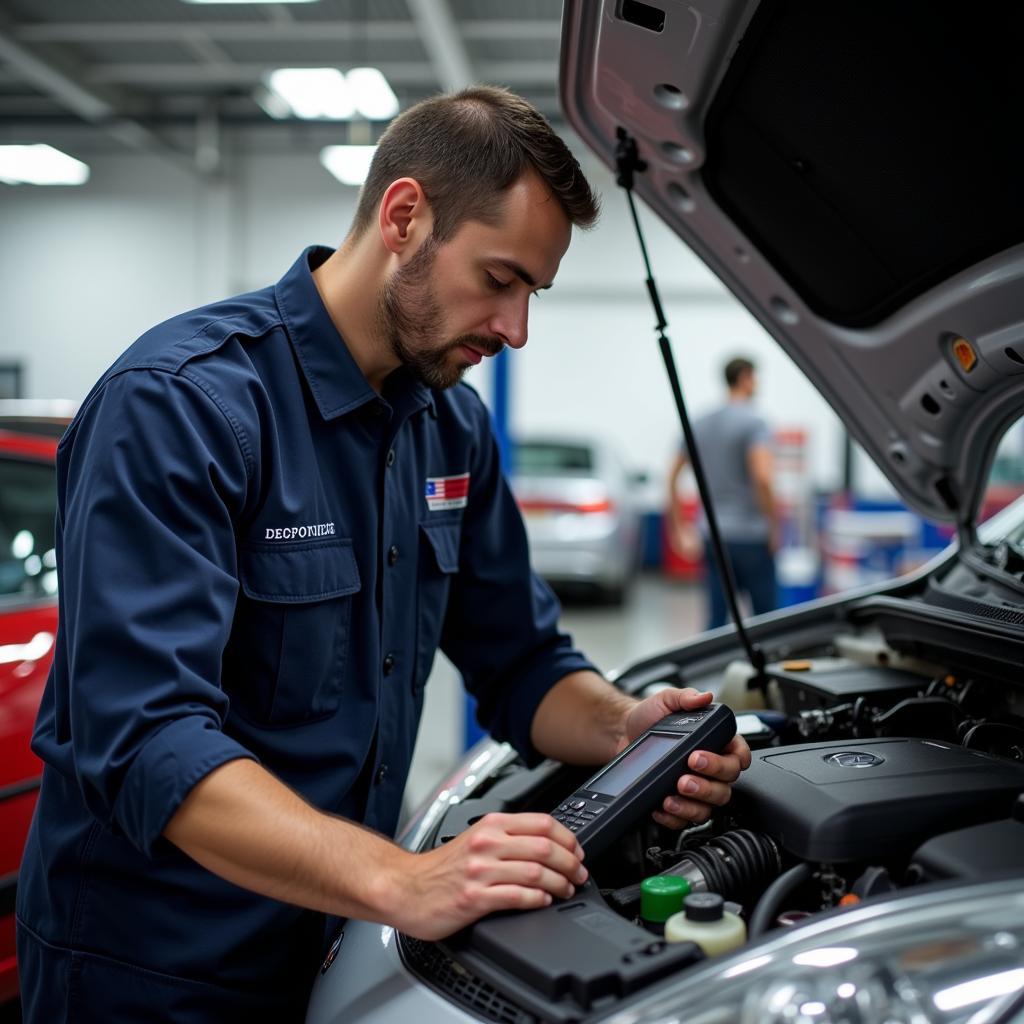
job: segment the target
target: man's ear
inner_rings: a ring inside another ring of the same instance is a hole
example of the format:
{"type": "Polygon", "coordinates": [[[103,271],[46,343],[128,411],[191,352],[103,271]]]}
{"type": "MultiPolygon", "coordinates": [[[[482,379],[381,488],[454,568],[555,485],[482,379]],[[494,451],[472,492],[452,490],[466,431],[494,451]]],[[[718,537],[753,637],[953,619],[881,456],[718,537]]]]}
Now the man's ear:
{"type": "Polygon", "coordinates": [[[379,206],[378,225],[382,241],[387,249],[398,256],[410,251],[415,252],[430,234],[432,227],[432,214],[422,187],[415,179],[406,177],[396,180],[386,189],[379,206]]]}

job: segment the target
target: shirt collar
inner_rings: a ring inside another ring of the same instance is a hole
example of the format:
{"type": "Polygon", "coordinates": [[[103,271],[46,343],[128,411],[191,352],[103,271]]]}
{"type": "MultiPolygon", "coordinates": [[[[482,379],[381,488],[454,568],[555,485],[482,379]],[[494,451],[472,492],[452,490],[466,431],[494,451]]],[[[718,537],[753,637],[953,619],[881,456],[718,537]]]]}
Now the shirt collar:
{"type": "MultiPolygon", "coordinates": [[[[321,414],[326,419],[333,419],[377,399],[378,395],[369,384],[333,323],[312,278],[312,272],[332,254],[333,250],[322,246],[311,246],[305,250],[275,286],[276,302],[297,359],[321,414]]],[[[435,411],[434,393],[423,384],[410,378],[407,389],[417,408],[428,407],[435,411]]]]}

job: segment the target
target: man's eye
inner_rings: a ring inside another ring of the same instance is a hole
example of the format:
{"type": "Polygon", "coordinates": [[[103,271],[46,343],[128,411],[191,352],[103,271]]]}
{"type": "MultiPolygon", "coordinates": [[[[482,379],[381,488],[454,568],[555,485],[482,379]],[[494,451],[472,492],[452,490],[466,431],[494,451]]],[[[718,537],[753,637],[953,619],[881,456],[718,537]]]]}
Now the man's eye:
{"type": "Polygon", "coordinates": [[[490,273],[485,271],[485,274],[488,286],[496,290],[501,290],[508,287],[508,282],[503,282],[496,278],[490,273]]]}

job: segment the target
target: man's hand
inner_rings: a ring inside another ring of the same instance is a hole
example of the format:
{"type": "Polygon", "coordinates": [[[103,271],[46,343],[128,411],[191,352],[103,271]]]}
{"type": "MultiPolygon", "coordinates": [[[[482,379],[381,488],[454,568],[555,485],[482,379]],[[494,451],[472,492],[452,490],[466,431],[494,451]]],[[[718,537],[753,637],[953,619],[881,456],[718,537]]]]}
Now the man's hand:
{"type": "Polygon", "coordinates": [[[668,536],[670,545],[677,554],[688,561],[699,561],[704,555],[704,543],[699,530],[693,523],[683,520],[679,515],[670,521],[668,536]]]}
{"type": "MultiPolygon", "coordinates": [[[[688,767],[697,774],[684,774],[677,781],[677,794],[664,799],[662,810],[653,812],[654,819],[667,827],[678,829],[687,825],[707,822],[713,807],[725,805],[731,797],[731,785],[751,763],[751,753],[745,740],[737,734],[720,754],[704,751],[693,751],[688,760],[688,767]]],[[[631,743],[664,716],[679,711],[700,708],[712,702],[712,693],[680,688],[663,690],[635,705],[628,714],[626,721],[627,740],[631,743]]]]}
{"type": "Polygon", "coordinates": [[[570,898],[588,876],[582,862],[583,852],[574,835],[548,815],[536,813],[509,814],[491,813],[440,848],[413,856],[406,863],[408,877],[393,891],[402,892],[401,903],[389,917],[402,932],[426,940],[441,939],[493,911],[537,909],[551,903],[553,897],[570,898]]]}

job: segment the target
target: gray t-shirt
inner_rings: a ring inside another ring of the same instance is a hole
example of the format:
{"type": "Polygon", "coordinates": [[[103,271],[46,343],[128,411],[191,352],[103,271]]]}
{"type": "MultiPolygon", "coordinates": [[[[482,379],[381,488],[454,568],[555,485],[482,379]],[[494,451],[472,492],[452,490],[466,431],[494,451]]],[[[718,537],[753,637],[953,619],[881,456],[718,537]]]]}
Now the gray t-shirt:
{"type": "MultiPolygon", "coordinates": [[[[730,402],[722,407],[696,420],[693,429],[712,497],[723,539],[734,541],[760,541],[769,538],[770,527],[756,500],[748,466],[748,455],[753,446],[771,444],[771,433],[765,421],[745,402],[730,402]]],[[[706,524],[702,512],[699,526],[706,534],[706,524]]]]}

